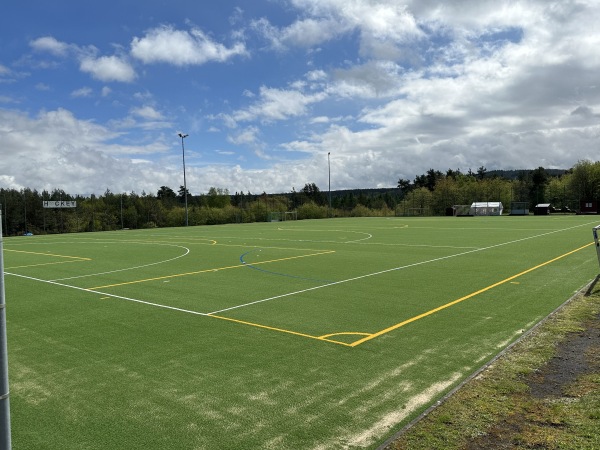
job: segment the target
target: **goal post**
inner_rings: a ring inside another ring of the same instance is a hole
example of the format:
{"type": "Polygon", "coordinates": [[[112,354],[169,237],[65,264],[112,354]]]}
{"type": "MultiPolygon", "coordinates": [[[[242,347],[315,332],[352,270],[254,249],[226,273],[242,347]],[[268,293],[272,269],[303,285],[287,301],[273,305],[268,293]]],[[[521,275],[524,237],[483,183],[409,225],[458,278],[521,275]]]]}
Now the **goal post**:
{"type": "Polygon", "coordinates": [[[288,211],[282,212],[278,211],[274,211],[269,213],[268,217],[268,221],[271,222],[276,222],[292,220],[297,220],[297,211],[288,211]]]}
{"type": "Polygon", "coordinates": [[[396,206],[395,213],[395,217],[421,217],[432,216],[431,211],[429,207],[409,207],[405,204],[400,204],[396,206]]]}
{"type": "Polygon", "coordinates": [[[283,219],[284,221],[293,220],[297,220],[297,211],[286,211],[288,212],[284,212],[283,219]]]}
{"type": "Polygon", "coordinates": [[[2,207],[0,204],[0,449],[11,449],[10,416],[9,395],[7,338],[4,277],[3,244],[2,215],[2,207]]]}
{"type": "Polygon", "coordinates": [[[273,211],[275,212],[269,212],[268,218],[268,222],[278,222],[282,221],[282,213],[277,211],[273,211]]]}
{"type": "Polygon", "coordinates": [[[593,234],[595,247],[597,254],[599,264],[600,266],[600,237],[599,239],[600,231],[600,225],[599,225],[593,228],[593,234]]]}

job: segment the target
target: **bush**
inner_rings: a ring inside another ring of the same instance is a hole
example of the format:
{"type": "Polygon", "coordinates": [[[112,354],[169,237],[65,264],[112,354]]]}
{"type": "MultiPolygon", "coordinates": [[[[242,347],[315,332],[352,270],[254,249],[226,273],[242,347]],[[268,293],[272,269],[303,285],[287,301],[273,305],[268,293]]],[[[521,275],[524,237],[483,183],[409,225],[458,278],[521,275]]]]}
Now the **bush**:
{"type": "Polygon", "coordinates": [[[360,204],[356,206],[355,206],[350,213],[351,218],[352,217],[372,217],[378,215],[374,213],[374,211],[368,208],[361,204],[360,204]]]}
{"type": "Polygon", "coordinates": [[[319,206],[311,201],[298,207],[297,211],[298,215],[298,219],[321,219],[327,217],[328,208],[325,206],[319,206]]]}

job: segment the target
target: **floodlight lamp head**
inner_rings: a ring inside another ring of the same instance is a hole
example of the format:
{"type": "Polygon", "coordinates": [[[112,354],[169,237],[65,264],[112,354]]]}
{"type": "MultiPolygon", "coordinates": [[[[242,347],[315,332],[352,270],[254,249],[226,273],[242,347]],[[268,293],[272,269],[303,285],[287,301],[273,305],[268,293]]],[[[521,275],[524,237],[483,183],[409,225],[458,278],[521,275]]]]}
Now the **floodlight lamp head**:
{"type": "Polygon", "coordinates": [[[188,137],[188,134],[178,133],[178,136],[182,138],[182,139],[188,137]]]}

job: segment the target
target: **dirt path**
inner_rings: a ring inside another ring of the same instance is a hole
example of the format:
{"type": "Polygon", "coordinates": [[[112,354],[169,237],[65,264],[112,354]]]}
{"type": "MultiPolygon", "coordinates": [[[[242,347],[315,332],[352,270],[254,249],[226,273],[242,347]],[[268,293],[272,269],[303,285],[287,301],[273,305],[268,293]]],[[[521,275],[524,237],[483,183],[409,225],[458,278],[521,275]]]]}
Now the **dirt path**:
{"type": "MultiPolygon", "coordinates": [[[[557,354],[545,365],[535,372],[525,377],[524,381],[530,388],[530,397],[536,400],[537,404],[550,404],[558,402],[567,402],[578,397],[578,391],[583,387],[574,385],[582,376],[592,374],[600,374],[600,314],[595,319],[584,323],[584,331],[577,333],[572,333],[563,341],[557,345],[557,354]]],[[[539,415],[533,414],[525,414],[518,412],[495,425],[485,436],[479,437],[470,442],[466,448],[470,450],[515,448],[515,444],[533,427],[558,427],[562,425],[563,419],[559,417],[549,420],[539,421],[539,415]]]]}

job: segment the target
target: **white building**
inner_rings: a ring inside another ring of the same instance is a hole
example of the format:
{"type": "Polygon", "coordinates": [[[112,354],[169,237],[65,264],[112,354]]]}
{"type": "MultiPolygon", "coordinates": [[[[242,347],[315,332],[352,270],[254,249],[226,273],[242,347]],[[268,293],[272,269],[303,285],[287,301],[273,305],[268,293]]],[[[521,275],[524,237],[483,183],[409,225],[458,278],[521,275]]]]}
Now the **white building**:
{"type": "Polygon", "coordinates": [[[470,215],[477,216],[498,216],[502,215],[503,210],[503,206],[501,202],[473,202],[470,208],[470,215]]]}

